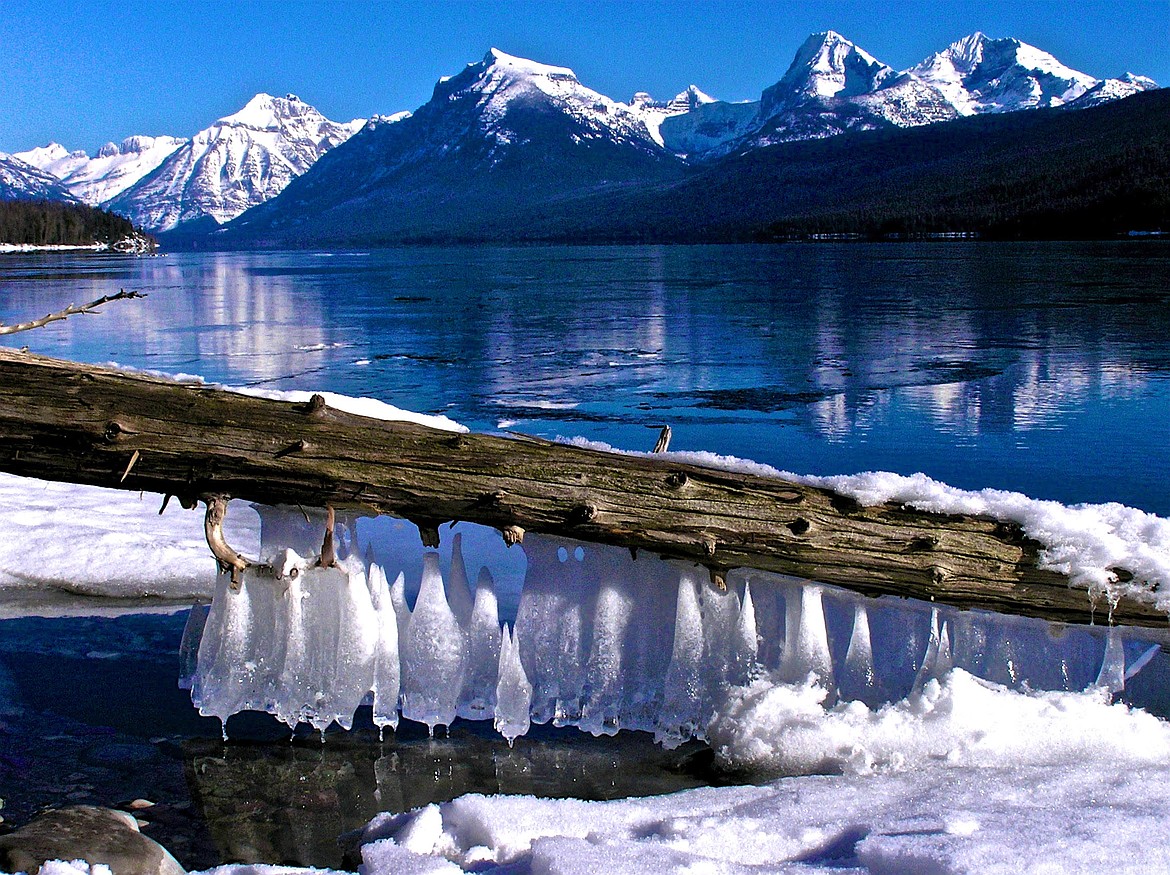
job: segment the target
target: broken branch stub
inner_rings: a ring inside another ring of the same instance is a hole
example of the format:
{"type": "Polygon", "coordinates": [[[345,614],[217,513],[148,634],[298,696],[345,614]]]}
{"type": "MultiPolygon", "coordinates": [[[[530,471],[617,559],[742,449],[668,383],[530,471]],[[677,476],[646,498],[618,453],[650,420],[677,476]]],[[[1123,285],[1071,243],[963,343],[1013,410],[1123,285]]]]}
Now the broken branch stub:
{"type": "Polygon", "coordinates": [[[223,530],[223,524],[229,500],[228,496],[220,494],[203,496],[206,505],[205,520],[205,535],[209,548],[223,570],[230,570],[233,589],[240,586],[240,574],[251,564],[238,553],[227,543],[223,530]]]}

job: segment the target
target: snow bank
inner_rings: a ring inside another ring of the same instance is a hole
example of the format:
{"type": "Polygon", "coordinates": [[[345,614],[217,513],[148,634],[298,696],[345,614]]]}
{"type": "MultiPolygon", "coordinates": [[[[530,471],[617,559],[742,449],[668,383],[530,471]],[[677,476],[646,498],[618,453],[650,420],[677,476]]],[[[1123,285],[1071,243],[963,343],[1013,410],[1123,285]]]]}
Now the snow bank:
{"type": "Polygon", "coordinates": [[[386,875],[395,870],[377,865],[390,850],[454,863],[466,871],[527,871],[543,873],[779,872],[962,873],[1076,873],[1165,871],[1170,862],[1170,844],[1160,826],[1160,806],[1151,802],[1170,790],[1170,766],[1129,761],[1123,754],[1118,760],[1027,765],[1005,756],[980,769],[934,764],[883,775],[880,779],[856,775],[789,778],[764,787],[703,788],[661,797],[604,802],[471,795],[397,816],[382,815],[368,825],[364,875],[386,875]]]}
{"type": "MultiPolygon", "coordinates": [[[[932,479],[921,473],[907,476],[882,471],[830,476],[799,475],[752,461],[706,452],[667,452],[665,456],[682,462],[768,477],[775,477],[833,490],[870,507],[890,501],[929,512],[983,516],[1019,524],[1027,536],[1043,544],[1040,567],[1067,575],[1072,585],[1085,587],[1093,597],[1103,596],[1114,604],[1121,596],[1147,602],[1170,614],[1170,520],[1116,503],[1070,505],[1030,498],[1020,493],[990,489],[976,491],[962,490],[932,479]],[[1115,569],[1125,569],[1133,580],[1121,580],[1115,569]]],[[[640,456],[655,454],[617,450],[605,443],[576,438],[565,441],[576,446],[640,456]]]]}
{"type": "Polygon", "coordinates": [[[279,390],[250,386],[240,387],[206,381],[202,376],[183,373],[174,374],[122,365],[115,362],[107,362],[105,366],[131,373],[138,373],[178,382],[202,385],[211,388],[255,397],[299,403],[308,402],[315,393],[321,395],[328,406],[338,410],[375,419],[410,422],[441,430],[465,433],[469,431],[467,427],[445,416],[419,413],[403,409],[374,398],[349,396],[331,392],[314,390],[279,390]]]}
{"type": "Polygon", "coordinates": [[[1170,724],[1142,711],[1111,703],[1112,693],[1100,686],[1081,692],[1051,691],[1015,692],[956,668],[900,701],[872,710],[856,700],[825,707],[831,691],[812,681],[791,685],[764,678],[731,691],[706,733],[719,761],[728,767],[755,774],[877,773],[922,768],[935,762],[964,767],[1044,765],[1091,761],[1127,761],[1154,764],[1170,761],[1170,724]]]}
{"type": "MultiPolygon", "coordinates": [[[[184,510],[173,500],[160,516],[161,495],[66,484],[0,474],[0,592],[14,588],[85,595],[130,598],[148,596],[187,601],[209,597],[215,585],[216,568],[204,538],[202,513],[184,510]]],[[[259,542],[259,518],[245,503],[232,502],[225,525],[230,542],[253,556],[259,542]]]]}

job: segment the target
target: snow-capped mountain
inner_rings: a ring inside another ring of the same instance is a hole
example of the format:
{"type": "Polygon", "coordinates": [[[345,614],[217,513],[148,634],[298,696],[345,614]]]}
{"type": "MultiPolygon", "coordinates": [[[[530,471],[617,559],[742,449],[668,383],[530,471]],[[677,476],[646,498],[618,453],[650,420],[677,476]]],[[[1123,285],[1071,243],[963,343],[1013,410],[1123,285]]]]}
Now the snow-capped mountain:
{"type": "Polygon", "coordinates": [[[487,145],[493,156],[497,149],[529,142],[534,131],[529,130],[533,112],[545,114],[566,124],[569,136],[577,141],[600,140],[649,152],[654,151],[657,145],[639,113],[581,84],[571,69],[543,64],[510,55],[492,47],[479,63],[470,65],[458,75],[438,82],[432,100],[414,115],[425,115],[427,121],[454,134],[455,145],[468,134],[487,145]]]}
{"type": "Polygon", "coordinates": [[[278,197],[240,218],[232,227],[233,233],[259,234],[300,224],[311,235],[311,226],[385,229],[409,224],[421,233],[449,234],[464,223],[502,221],[503,215],[550,203],[570,192],[651,181],[681,171],[681,163],[659,145],[646,122],[646,111],[619,103],[581,84],[572,70],[529,61],[492,48],[482,60],[437,83],[431,99],[407,118],[391,123],[372,123],[328,155],[278,197]]]}
{"type": "Polygon", "coordinates": [[[829,31],[811,35],[800,48],[782,79],[764,91],[761,97],[757,129],[739,148],[835,135],[850,130],[917,126],[955,118],[956,114],[939,91],[913,76],[896,71],[836,32],[829,31]]]}
{"type": "Polygon", "coordinates": [[[109,141],[99,149],[97,155],[92,157],[82,150],[70,151],[60,144],[53,143],[23,152],[15,153],[18,158],[51,174],[61,180],[73,195],[83,202],[95,206],[104,204],[149,174],[170,155],[188,141],[184,139],[166,136],[154,137],[140,135],[126,138],[119,145],[109,141]]]}
{"type": "Polygon", "coordinates": [[[1067,105],[1071,108],[1086,108],[1121,99],[1146,91],[1157,89],[1159,86],[1153,79],[1128,72],[1119,77],[1102,80],[1079,97],[1067,105]]]}
{"type": "Polygon", "coordinates": [[[769,117],[786,108],[819,98],[849,98],[873,92],[898,75],[897,72],[833,30],[810,35],[799,49],[784,76],[774,85],[764,90],[761,99],[760,113],[764,117],[769,117]]]}
{"type": "Polygon", "coordinates": [[[786,141],[820,138],[852,130],[923,125],[953,118],[958,114],[938,90],[907,73],[900,73],[834,31],[812,34],[799,49],[780,81],[764,90],[758,102],[735,104],[713,102],[696,107],[690,112],[667,119],[661,127],[665,148],[700,159],[786,141]]]}
{"type": "Polygon", "coordinates": [[[73,202],[78,201],[56,177],[12,155],[0,152],[0,200],[47,200],[73,202]]]}
{"type": "Polygon", "coordinates": [[[201,220],[224,224],[244,211],[277,195],[291,180],[308,170],[324,153],[346,140],[365,123],[363,119],[347,123],[333,122],[294,95],[281,98],[262,93],[254,97],[239,111],[223,118],[174,150],[155,170],[108,202],[108,208],[123,214],[149,231],[167,231],[182,223],[201,220]]]}
{"type": "Polygon", "coordinates": [[[979,31],[956,42],[912,68],[910,74],[939,90],[961,115],[994,112],[1006,112],[1067,104],[1097,85],[1099,80],[1064,65],[1051,55],[1016,39],[991,39],[979,31]]]}
{"type": "Polygon", "coordinates": [[[992,39],[979,32],[965,37],[908,70],[898,72],[834,31],[812,34],[801,46],[781,80],[764,90],[758,102],[734,104],[708,101],[662,119],[659,136],[667,150],[701,161],[776,143],[832,136],[846,131],[926,125],[981,113],[999,113],[1046,107],[1096,105],[1158,86],[1151,80],[1129,74],[1118,79],[1099,80],[1063,65],[1051,55],[1016,39],[992,39]]]}

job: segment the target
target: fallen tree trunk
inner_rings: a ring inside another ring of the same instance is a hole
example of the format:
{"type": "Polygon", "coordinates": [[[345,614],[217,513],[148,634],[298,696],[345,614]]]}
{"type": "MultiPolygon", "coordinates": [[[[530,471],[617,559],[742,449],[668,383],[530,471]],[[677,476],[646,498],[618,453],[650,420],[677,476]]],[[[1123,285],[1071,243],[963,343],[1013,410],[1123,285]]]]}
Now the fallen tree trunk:
{"type": "MultiPolygon", "coordinates": [[[[317,395],[311,404],[294,404],[0,349],[0,471],[55,480],[176,495],[188,508],[219,494],[260,502],[351,508],[406,517],[419,525],[426,539],[442,521],[462,520],[496,527],[514,537],[526,530],[649,551],[702,564],[718,579],[734,566],[776,571],[875,595],[889,594],[1071,622],[1105,621],[1107,611],[1057,573],[1038,569],[1038,548],[1015,525],[990,519],[927,513],[892,504],[868,507],[829,491],[781,480],[688,465],[669,458],[630,457],[533,439],[445,432],[410,423],[375,420],[328,408],[317,395]]],[[[1113,609],[1114,622],[1165,628],[1167,615],[1144,603],[1124,599],[1113,609]]]]}

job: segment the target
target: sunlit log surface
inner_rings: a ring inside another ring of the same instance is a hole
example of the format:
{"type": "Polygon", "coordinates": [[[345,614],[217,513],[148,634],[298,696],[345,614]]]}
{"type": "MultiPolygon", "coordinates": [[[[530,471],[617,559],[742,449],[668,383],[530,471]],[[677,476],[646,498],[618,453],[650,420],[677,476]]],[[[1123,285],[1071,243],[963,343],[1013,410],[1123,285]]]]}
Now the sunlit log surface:
{"type": "MultiPolygon", "coordinates": [[[[258,502],[351,508],[406,517],[418,524],[425,537],[444,521],[461,520],[494,526],[515,539],[525,530],[651,551],[704,565],[718,582],[730,567],[751,567],[789,574],[873,595],[889,594],[1071,622],[1105,622],[1108,610],[1056,573],[1038,569],[1038,545],[1024,538],[1018,526],[991,519],[934,514],[889,503],[869,508],[829,491],[782,480],[688,465],[672,459],[626,456],[528,438],[446,432],[411,423],[374,420],[329,408],[318,395],[307,405],[260,398],[0,348],[0,471],[53,480],[174,495],[188,508],[207,496],[225,495],[258,502]]],[[[1124,598],[1113,610],[1113,622],[1166,628],[1167,616],[1149,605],[1124,598]]]]}

